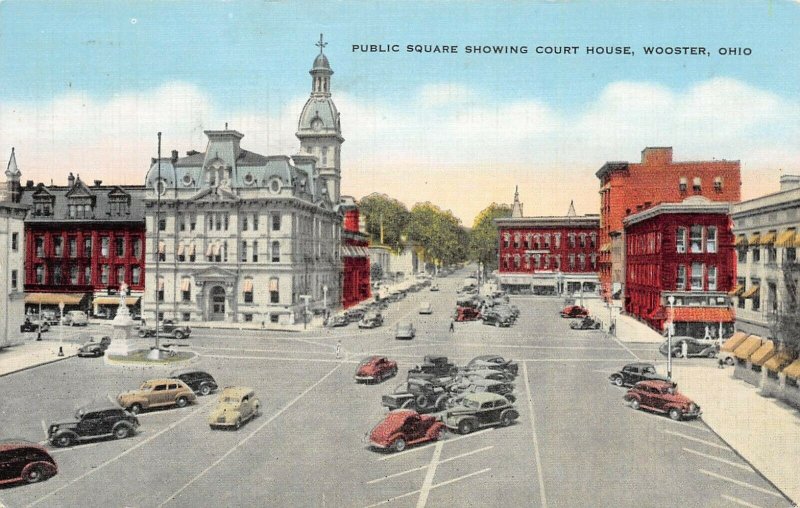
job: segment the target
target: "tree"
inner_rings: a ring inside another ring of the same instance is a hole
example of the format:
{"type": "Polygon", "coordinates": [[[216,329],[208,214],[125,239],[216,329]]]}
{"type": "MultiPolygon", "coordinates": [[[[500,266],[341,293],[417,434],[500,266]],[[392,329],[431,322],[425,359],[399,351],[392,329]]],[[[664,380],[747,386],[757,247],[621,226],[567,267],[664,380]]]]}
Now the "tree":
{"type": "Polygon", "coordinates": [[[497,268],[497,259],[498,229],[493,220],[500,218],[506,218],[511,216],[511,207],[507,205],[503,204],[492,203],[478,214],[475,219],[469,237],[469,259],[475,262],[483,263],[485,272],[491,271],[497,268]]]}
{"type": "Polygon", "coordinates": [[[409,217],[409,212],[403,203],[384,194],[374,193],[361,199],[358,204],[361,215],[365,217],[366,229],[371,238],[372,242],[376,244],[381,242],[381,229],[383,229],[383,244],[387,245],[396,251],[400,251],[404,246],[403,237],[409,217]]]}
{"type": "Polygon", "coordinates": [[[775,338],[779,349],[782,348],[796,358],[800,357],[800,308],[796,307],[793,309],[776,312],[771,323],[772,334],[775,338]]]}
{"type": "Polygon", "coordinates": [[[449,265],[466,259],[466,251],[463,247],[463,242],[465,235],[459,219],[452,214],[450,210],[445,211],[430,202],[416,203],[410,212],[407,230],[408,239],[419,245],[424,251],[426,260],[435,264],[449,265]]]}

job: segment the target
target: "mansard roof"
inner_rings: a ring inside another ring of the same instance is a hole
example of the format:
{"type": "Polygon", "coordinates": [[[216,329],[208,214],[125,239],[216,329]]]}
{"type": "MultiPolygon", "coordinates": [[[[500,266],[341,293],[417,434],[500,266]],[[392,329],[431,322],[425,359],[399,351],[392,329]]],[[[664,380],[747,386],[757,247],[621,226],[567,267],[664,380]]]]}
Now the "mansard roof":
{"type": "Polygon", "coordinates": [[[73,186],[46,186],[41,183],[35,186],[23,186],[20,204],[33,208],[33,203],[44,197],[53,200],[52,215],[46,216],[33,215],[33,210],[29,211],[26,222],[36,223],[59,222],[105,222],[109,223],[122,222],[139,222],[144,223],[144,205],[145,187],[138,185],[96,185],[88,186],[78,178],[73,186]],[[92,218],[69,218],[69,205],[76,198],[91,198],[93,203],[92,218]],[[122,213],[112,212],[111,201],[122,196],[127,196],[129,200],[128,211],[122,213]]]}

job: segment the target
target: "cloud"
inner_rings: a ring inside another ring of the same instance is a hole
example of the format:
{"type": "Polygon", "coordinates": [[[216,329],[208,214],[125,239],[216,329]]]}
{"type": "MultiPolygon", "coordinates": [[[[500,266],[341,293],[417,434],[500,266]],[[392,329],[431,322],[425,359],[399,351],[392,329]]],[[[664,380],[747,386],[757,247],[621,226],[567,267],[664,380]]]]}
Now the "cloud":
{"type": "MultiPolygon", "coordinates": [[[[579,108],[567,110],[544,99],[530,98],[499,101],[461,83],[438,83],[424,86],[408,97],[385,100],[333,93],[343,124],[343,192],[359,197],[374,191],[386,192],[409,204],[428,199],[454,211],[467,224],[488,202],[510,202],[514,185],[519,183],[527,214],[563,214],[572,198],[581,213],[590,213],[598,207],[596,171],[606,160],[636,160],[645,146],[673,146],[676,160],[738,159],[742,161],[744,199],[777,189],[778,169],[800,173],[800,104],[796,101],[730,78],[712,78],[678,90],[657,83],[622,81],[609,84],[579,108]]],[[[291,154],[297,152],[296,121],[307,96],[288,97],[281,108],[222,111],[208,93],[188,83],[172,82],[152,89],[121,94],[102,101],[81,93],[70,93],[46,102],[0,102],[0,162],[14,145],[24,179],[64,182],[68,172],[79,172],[88,180],[97,178],[119,183],[142,183],[150,158],[156,155],[156,132],[163,131],[164,155],[173,150],[205,149],[204,129],[221,129],[225,123],[245,134],[244,148],[264,154],[291,154]]]]}

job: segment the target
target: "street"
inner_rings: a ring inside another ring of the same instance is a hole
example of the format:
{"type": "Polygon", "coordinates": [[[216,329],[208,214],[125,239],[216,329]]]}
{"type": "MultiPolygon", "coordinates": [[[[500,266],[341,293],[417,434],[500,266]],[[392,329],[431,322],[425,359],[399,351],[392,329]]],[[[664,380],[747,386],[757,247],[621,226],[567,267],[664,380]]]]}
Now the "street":
{"type": "MultiPolygon", "coordinates": [[[[665,360],[654,344],[623,344],[597,330],[570,330],[568,320],[557,317],[563,301],[555,298],[511,297],[522,313],[511,328],[494,328],[478,322],[456,323],[453,334],[448,330],[463,272],[439,280],[440,292],[422,291],[389,306],[384,327],[359,331],[355,325],[306,333],[194,330],[187,347],[202,356],[195,366],[212,374],[221,386],[251,386],[261,401],[262,413],[237,431],[211,431],[205,419],[218,398],[214,394],[184,408],[141,413],[139,432],[130,439],[94,441],[66,449],[51,448],[59,468],[58,475],[42,483],[0,489],[0,503],[9,507],[137,506],[141,507],[254,506],[420,507],[459,506],[693,506],[791,506],[788,500],[699,420],[676,422],[663,415],[633,410],[623,401],[624,389],[613,386],[607,377],[632,361],[653,361],[664,374],[665,360]],[[464,436],[447,432],[440,441],[415,446],[397,454],[369,450],[363,438],[386,414],[379,398],[405,380],[407,371],[428,354],[444,355],[459,365],[488,352],[520,362],[516,386],[518,420],[508,428],[489,428],[464,436]],[[354,384],[353,375],[359,359],[370,354],[386,355],[400,364],[398,376],[375,385],[354,384]],[[394,324],[409,317],[419,331],[412,341],[395,341],[394,324]],[[416,314],[421,301],[432,302],[432,315],[416,314]],[[335,358],[336,340],[341,340],[342,359],[335,358]]],[[[106,365],[102,359],[72,358],[3,377],[5,398],[0,407],[0,428],[4,437],[18,437],[43,443],[46,424],[70,418],[80,404],[136,388],[143,380],[168,374],[170,368],[125,368],[106,365]]],[[[716,367],[713,359],[678,360],[716,367]]]]}

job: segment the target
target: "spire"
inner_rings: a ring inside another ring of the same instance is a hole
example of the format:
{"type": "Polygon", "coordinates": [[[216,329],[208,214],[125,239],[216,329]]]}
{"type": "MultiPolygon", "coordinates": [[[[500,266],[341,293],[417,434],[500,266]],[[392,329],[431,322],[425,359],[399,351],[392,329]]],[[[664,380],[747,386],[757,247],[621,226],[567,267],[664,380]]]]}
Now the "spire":
{"type": "Polygon", "coordinates": [[[511,213],[512,218],[521,217],[523,216],[522,205],[519,201],[518,186],[515,186],[514,202],[512,206],[512,215],[511,213]]]}
{"type": "Polygon", "coordinates": [[[330,77],[333,73],[328,60],[323,51],[328,43],[324,42],[323,34],[320,34],[320,39],[315,45],[319,47],[320,51],[313,63],[310,73],[312,76],[312,95],[330,96],[330,77]]]}
{"type": "Polygon", "coordinates": [[[574,202],[575,201],[571,200],[567,214],[567,217],[574,217],[577,215],[574,206],[574,202]]]}
{"type": "Polygon", "coordinates": [[[22,175],[17,165],[15,157],[15,149],[16,148],[12,147],[11,155],[8,164],[7,168],[5,172],[6,177],[12,178],[13,177],[18,177],[22,175]]]}

